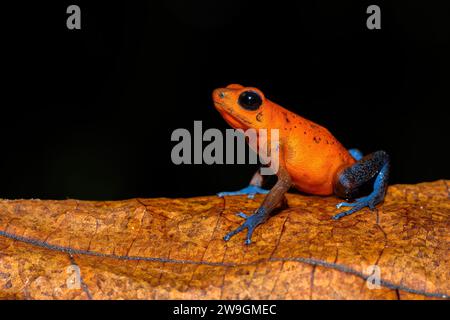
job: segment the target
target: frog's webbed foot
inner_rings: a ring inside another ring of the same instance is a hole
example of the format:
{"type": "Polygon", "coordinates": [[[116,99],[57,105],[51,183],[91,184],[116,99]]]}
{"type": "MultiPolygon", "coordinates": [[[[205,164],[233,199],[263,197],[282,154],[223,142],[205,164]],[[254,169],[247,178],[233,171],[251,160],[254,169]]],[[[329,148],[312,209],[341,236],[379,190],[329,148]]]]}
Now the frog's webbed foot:
{"type": "Polygon", "coordinates": [[[244,195],[248,195],[248,198],[253,199],[256,194],[268,194],[270,190],[267,190],[255,185],[250,185],[247,187],[237,191],[225,192],[221,192],[217,194],[220,197],[227,196],[244,195]]]}
{"type": "Polygon", "coordinates": [[[348,207],[352,207],[352,209],[339,213],[332,217],[335,221],[343,217],[354,213],[366,207],[368,207],[372,210],[374,210],[377,203],[371,194],[370,196],[360,198],[351,203],[343,202],[337,204],[335,208],[348,207]]]}
{"type": "Polygon", "coordinates": [[[237,214],[241,218],[245,219],[244,223],[234,230],[230,232],[224,236],[224,240],[227,241],[233,236],[247,228],[247,236],[245,242],[248,246],[251,242],[251,238],[254,231],[257,226],[267,220],[267,216],[268,216],[263,208],[259,208],[254,215],[248,216],[241,212],[237,214]]]}

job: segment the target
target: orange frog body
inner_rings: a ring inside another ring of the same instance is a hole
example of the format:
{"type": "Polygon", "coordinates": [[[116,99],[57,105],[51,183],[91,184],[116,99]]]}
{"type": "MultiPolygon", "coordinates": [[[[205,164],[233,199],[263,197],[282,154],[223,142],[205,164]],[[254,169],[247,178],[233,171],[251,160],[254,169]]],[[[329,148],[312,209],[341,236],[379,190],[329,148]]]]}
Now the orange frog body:
{"type": "Polygon", "coordinates": [[[251,217],[239,212],[239,215],[246,220],[242,225],[224,237],[228,241],[232,236],[246,228],[248,229],[246,243],[250,244],[252,234],[256,226],[267,220],[271,211],[283,201],[285,192],[292,186],[303,192],[318,195],[329,195],[334,194],[347,199],[354,199],[360,188],[375,179],[373,192],[369,195],[358,199],[353,203],[342,202],[337,207],[347,206],[352,208],[333,217],[335,219],[351,214],[365,207],[373,208],[383,200],[387,188],[389,171],[389,157],[385,151],[378,151],[364,157],[357,149],[348,150],[325,128],[288,110],[266,98],[258,88],[246,87],[236,84],[232,84],[224,88],[219,88],[213,91],[213,98],[215,106],[227,123],[237,129],[265,129],[269,131],[273,129],[278,129],[279,135],[279,145],[277,149],[279,159],[278,180],[275,186],[269,191],[262,189],[263,176],[258,171],[253,178],[248,187],[238,191],[220,193],[219,196],[226,196],[248,194],[251,198],[257,193],[268,194],[260,207],[251,217]]]}

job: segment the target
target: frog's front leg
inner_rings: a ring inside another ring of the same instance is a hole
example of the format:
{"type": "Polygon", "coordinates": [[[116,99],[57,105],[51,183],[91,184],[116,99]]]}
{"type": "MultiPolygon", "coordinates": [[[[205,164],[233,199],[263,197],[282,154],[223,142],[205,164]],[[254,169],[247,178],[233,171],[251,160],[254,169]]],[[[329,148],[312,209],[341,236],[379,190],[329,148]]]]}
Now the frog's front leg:
{"type": "Polygon", "coordinates": [[[261,175],[259,168],[258,170],[254,175],[251,180],[248,186],[242,189],[237,191],[225,192],[221,192],[217,194],[220,197],[227,196],[244,195],[248,195],[248,198],[252,199],[257,194],[268,194],[270,190],[263,189],[262,186],[264,181],[264,177],[265,176],[261,175]]]}
{"type": "Polygon", "coordinates": [[[367,196],[359,198],[350,203],[342,202],[336,206],[338,209],[342,207],[351,207],[351,209],[340,213],[332,218],[336,220],[348,215],[355,213],[365,207],[369,207],[372,211],[378,203],[383,201],[387,189],[389,176],[390,162],[389,155],[383,151],[378,151],[361,158],[354,164],[344,169],[338,173],[334,188],[336,195],[346,199],[354,199],[360,188],[376,177],[373,187],[373,191],[367,196]]]}
{"type": "Polygon", "coordinates": [[[245,242],[247,245],[251,243],[251,238],[253,233],[255,229],[258,225],[264,223],[268,219],[271,212],[280,204],[284,197],[284,194],[288,191],[292,184],[292,181],[285,168],[280,167],[277,174],[278,180],[274,187],[270,191],[265,198],[261,206],[257,209],[253,215],[248,216],[241,212],[237,214],[239,216],[245,219],[244,223],[240,226],[226,235],[223,240],[227,241],[233,236],[238,233],[247,228],[247,236],[245,242]]]}

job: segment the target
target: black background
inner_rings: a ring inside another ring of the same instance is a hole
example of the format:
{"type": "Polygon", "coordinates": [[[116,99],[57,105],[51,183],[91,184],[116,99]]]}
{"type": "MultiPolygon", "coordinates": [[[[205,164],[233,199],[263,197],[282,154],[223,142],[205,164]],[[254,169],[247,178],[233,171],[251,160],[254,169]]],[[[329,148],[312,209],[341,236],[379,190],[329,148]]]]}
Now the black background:
{"type": "Polygon", "coordinates": [[[170,141],[172,130],[187,127],[192,133],[194,120],[202,120],[204,129],[214,127],[223,130],[228,127],[212,105],[211,90],[234,82],[258,87],[273,101],[328,128],[347,147],[359,147],[365,154],[384,148],[392,157],[391,183],[412,183],[449,178],[448,133],[450,73],[450,11],[447,2],[413,1],[260,1],[224,0],[111,2],[69,1],[23,3],[2,7],[3,85],[0,170],[0,198],[43,198],[118,199],[137,197],[204,195],[244,187],[255,170],[255,165],[173,165],[169,154],[175,143],[170,141]],[[381,7],[382,30],[366,29],[366,7],[374,3],[381,7]],[[68,30],[66,9],[71,3],[81,6],[82,30],[68,30]]]}
{"type": "Polygon", "coordinates": [[[112,300],[81,301],[77,300],[52,301],[46,300],[35,301],[31,300],[23,301],[10,300],[2,302],[2,310],[18,316],[25,319],[30,313],[39,314],[47,313],[46,318],[50,320],[60,319],[60,314],[68,310],[77,318],[85,318],[89,314],[99,318],[107,316],[122,318],[139,317],[151,311],[155,317],[163,319],[194,319],[194,315],[174,315],[174,308],[181,305],[191,307],[193,306],[207,308],[216,312],[209,312],[201,319],[248,319],[256,315],[218,315],[218,304],[235,305],[276,305],[276,315],[257,315],[261,319],[291,319],[293,314],[313,314],[319,317],[327,318],[343,316],[347,319],[359,319],[361,314],[370,310],[383,310],[384,313],[404,315],[408,319],[431,308],[440,314],[444,314],[447,303],[439,300],[413,301],[409,300],[399,301],[376,300],[364,301],[308,300],[262,300],[252,301],[246,300],[242,301],[234,300],[202,300],[198,301],[186,300],[126,300],[122,301],[112,300]],[[55,312],[48,312],[49,308],[55,312]]]}

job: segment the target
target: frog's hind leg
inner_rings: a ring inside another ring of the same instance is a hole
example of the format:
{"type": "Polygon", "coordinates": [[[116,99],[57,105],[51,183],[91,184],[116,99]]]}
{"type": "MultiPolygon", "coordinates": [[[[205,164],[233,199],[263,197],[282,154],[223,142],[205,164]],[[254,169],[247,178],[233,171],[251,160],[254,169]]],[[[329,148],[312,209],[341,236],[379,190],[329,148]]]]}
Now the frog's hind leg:
{"type": "Polygon", "coordinates": [[[254,175],[251,180],[249,186],[237,191],[225,192],[221,192],[217,194],[220,197],[226,196],[243,195],[248,195],[248,198],[252,199],[257,194],[268,194],[270,190],[263,189],[262,186],[264,181],[264,177],[265,176],[261,175],[259,168],[258,170],[254,175]]]}
{"type": "MultiPolygon", "coordinates": [[[[387,189],[389,176],[390,164],[390,159],[388,154],[383,151],[378,151],[359,159],[355,164],[344,169],[338,173],[334,188],[335,194],[346,199],[354,199],[360,188],[368,183],[376,176],[373,187],[373,191],[367,196],[359,198],[350,203],[344,202],[338,204],[336,208],[347,207],[351,207],[351,209],[338,214],[332,217],[336,220],[356,212],[365,207],[369,207],[372,211],[378,203],[383,201],[387,189]]],[[[357,155],[352,155],[356,159],[357,155]]]]}

